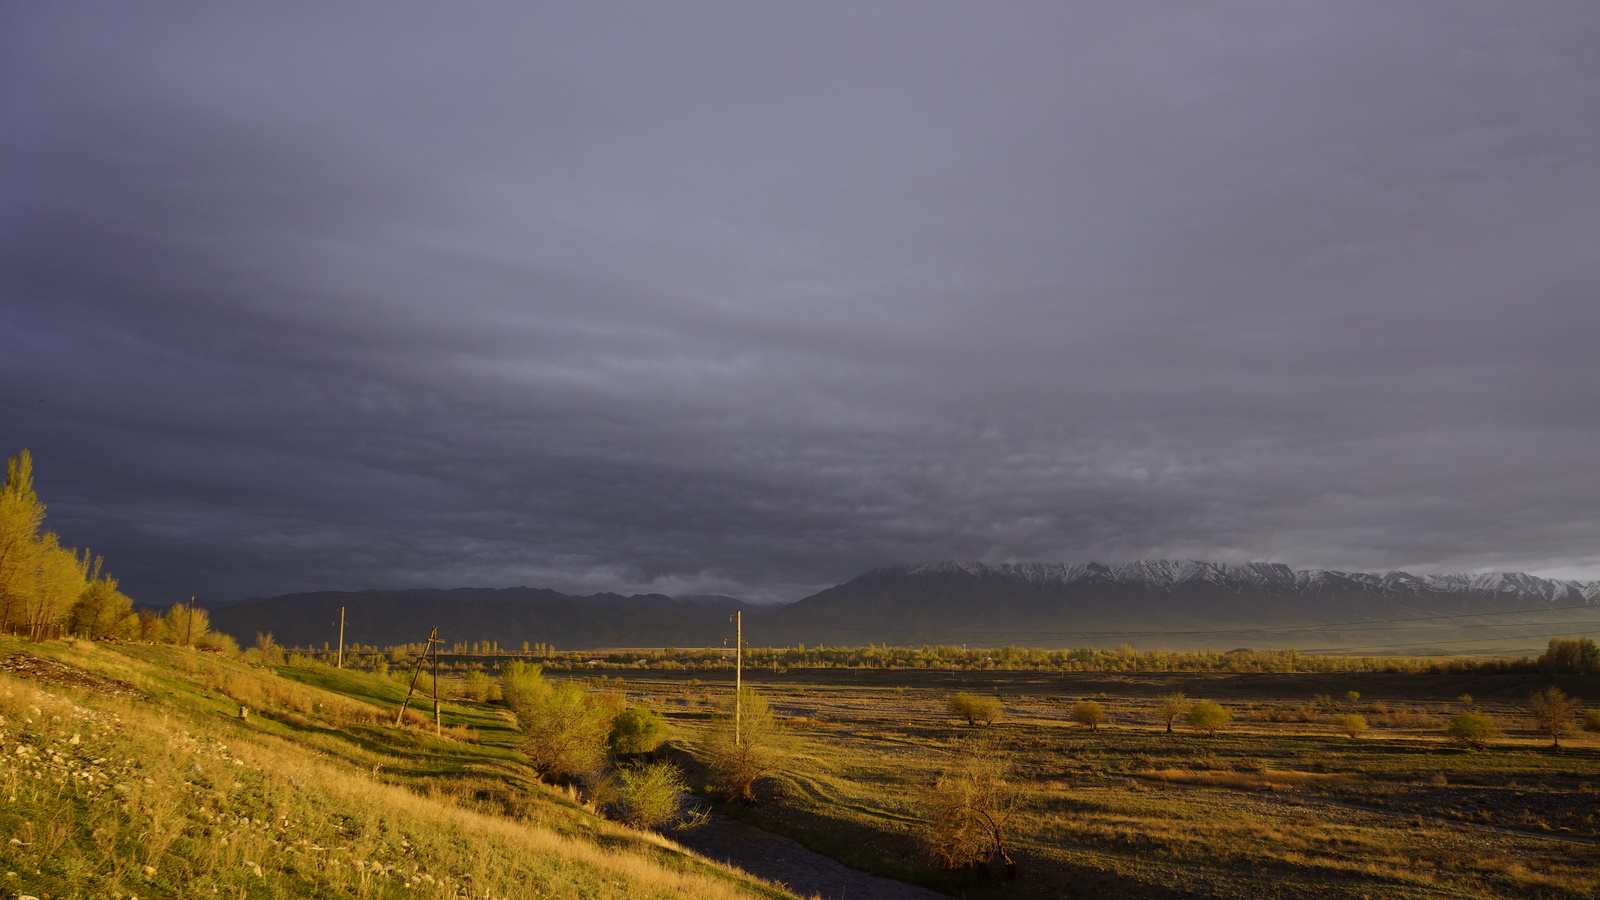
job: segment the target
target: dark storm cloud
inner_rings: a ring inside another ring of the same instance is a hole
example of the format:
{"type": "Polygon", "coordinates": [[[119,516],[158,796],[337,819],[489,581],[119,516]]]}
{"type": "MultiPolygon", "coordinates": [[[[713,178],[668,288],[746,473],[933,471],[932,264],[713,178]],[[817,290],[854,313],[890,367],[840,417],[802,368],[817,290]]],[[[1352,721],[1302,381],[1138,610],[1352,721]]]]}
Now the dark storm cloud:
{"type": "Polygon", "coordinates": [[[0,11],[0,351],[4,452],[32,448],[53,528],[100,553],[138,596],[222,599],[294,589],[524,583],[568,589],[723,591],[759,599],[792,598],[875,565],[941,557],[1106,561],[1173,556],[1361,569],[1499,570],[1600,577],[1600,366],[1599,241],[1600,23],[1585,4],[1226,4],[1200,6],[682,5],[497,7],[40,5],[0,11]]]}

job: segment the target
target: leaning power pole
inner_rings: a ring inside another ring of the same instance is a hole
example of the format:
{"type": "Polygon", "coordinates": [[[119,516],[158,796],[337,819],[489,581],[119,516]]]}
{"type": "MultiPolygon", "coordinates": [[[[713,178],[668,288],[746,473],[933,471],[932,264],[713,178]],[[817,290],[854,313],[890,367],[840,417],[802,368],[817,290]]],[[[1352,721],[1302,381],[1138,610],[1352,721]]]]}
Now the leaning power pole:
{"type": "Polygon", "coordinates": [[[336,668],[342,669],[344,656],[345,616],[345,607],[341,606],[340,614],[339,627],[338,652],[336,668]]]}
{"type": "Polygon", "coordinates": [[[414,692],[417,681],[429,662],[429,654],[432,653],[434,680],[433,692],[435,708],[436,732],[439,728],[439,704],[437,692],[438,685],[437,670],[437,656],[436,645],[444,643],[437,638],[438,626],[433,626],[424,651],[420,656],[406,695],[397,713],[395,727],[400,726],[414,692]]]}

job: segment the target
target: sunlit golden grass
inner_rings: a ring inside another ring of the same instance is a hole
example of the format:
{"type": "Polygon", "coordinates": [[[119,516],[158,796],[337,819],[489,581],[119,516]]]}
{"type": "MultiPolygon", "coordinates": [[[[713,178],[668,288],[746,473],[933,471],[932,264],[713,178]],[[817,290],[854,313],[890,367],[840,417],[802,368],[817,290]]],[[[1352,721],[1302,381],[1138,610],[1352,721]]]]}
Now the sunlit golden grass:
{"type": "Polygon", "coordinates": [[[1340,776],[1294,771],[1266,770],[1255,772],[1190,771],[1181,769],[1166,768],[1136,772],[1136,777],[1168,783],[1198,785],[1250,790],[1261,790],[1316,787],[1330,787],[1349,780],[1340,776]]]}
{"type": "MultiPolygon", "coordinates": [[[[393,783],[389,771],[412,763],[397,747],[364,750],[379,771],[345,761],[352,752],[314,753],[299,738],[315,737],[331,750],[339,727],[370,728],[385,716],[376,707],[217,661],[201,658],[193,661],[193,693],[171,696],[184,702],[131,702],[0,676],[0,836],[0,896],[109,897],[420,897],[429,898],[618,897],[781,897],[787,894],[708,864],[661,839],[605,822],[535,785],[502,756],[484,755],[444,777],[393,783]],[[267,731],[257,719],[239,720],[229,706],[246,701],[306,718],[312,732],[278,719],[267,731]]],[[[70,654],[96,657],[96,670],[161,694],[183,681],[143,662],[80,646],[70,654]]],[[[421,734],[393,733],[412,744],[424,768],[446,762],[427,747],[459,754],[486,753],[421,734]]]]}

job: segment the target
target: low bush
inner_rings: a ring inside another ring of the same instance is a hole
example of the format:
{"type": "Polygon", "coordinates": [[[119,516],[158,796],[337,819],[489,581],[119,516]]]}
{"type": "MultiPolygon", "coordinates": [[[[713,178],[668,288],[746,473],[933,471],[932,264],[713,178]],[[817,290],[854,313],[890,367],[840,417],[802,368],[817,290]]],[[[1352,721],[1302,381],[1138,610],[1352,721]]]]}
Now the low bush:
{"type": "Polygon", "coordinates": [[[1500,730],[1495,720],[1487,714],[1472,712],[1463,712],[1452,718],[1447,727],[1447,731],[1452,738],[1470,747],[1479,748],[1485,746],[1487,742],[1500,734],[1500,730]]]}
{"type": "Polygon", "coordinates": [[[609,811],[619,820],[638,828],[655,829],[684,822],[688,787],[681,770],[669,763],[660,762],[624,768],[617,772],[616,798],[610,805],[609,811]]]}
{"type": "Polygon", "coordinates": [[[1187,721],[1190,727],[1208,735],[1214,735],[1231,721],[1232,716],[1227,709],[1214,701],[1200,700],[1194,703],[1187,715],[1187,721]]]}
{"type": "Polygon", "coordinates": [[[974,726],[978,724],[991,725],[1001,717],[1002,705],[997,698],[962,692],[958,692],[948,700],[947,708],[951,716],[966,719],[969,726],[974,726]]]}
{"type": "Polygon", "coordinates": [[[615,755],[630,755],[648,753],[655,750],[666,739],[667,729],[665,720],[650,708],[642,706],[629,706],[618,713],[613,721],[608,742],[608,751],[615,755]]]}
{"type": "Polygon", "coordinates": [[[1073,722],[1086,727],[1092,732],[1096,732],[1106,719],[1106,711],[1104,705],[1094,700],[1083,700],[1076,703],[1072,709],[1071,716],[1073,722]]]}
{"type": "Polygon", "coordinates": [[[1329,723],[1352,738],[1357,737],[1369,727],[1363,716],[1352,713],[1336,714],[1330,717],[1329,723]]]}

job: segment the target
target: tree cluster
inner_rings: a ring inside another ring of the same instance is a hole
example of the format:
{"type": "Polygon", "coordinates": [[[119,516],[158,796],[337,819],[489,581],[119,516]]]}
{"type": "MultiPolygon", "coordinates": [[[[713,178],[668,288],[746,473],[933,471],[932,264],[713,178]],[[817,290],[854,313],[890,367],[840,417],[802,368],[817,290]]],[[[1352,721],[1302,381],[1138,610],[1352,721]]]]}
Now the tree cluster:
{"type": "Polygon", "coordinates": [[[43,530],[46,508],[34,491],[31,454],[26,449],[7,461],[4,484],[0,488],[0,633],[24,634],[36,639],[69,635],[92,640],[139,640],[236,651],[238,647],[230,637],[210,631],[208,613],[189,604],[174,605],[164,615],[151,610],[135,610],[131,599],[120,591],[117,579],[102,572],[102,559],[63,546],[55,533],[43,530]]]}
{"type": "Polygon", "coordinates": [[[1545,671],[1552,674],[1593,674],[1600,673],[1600,645],[1587,636],[1574,639],[1551,638],[1546,652],[1538,658],[1538,662],[1545,671]]]}
{"type": "Polygon", "coordinates": [[[58,535],[42,530],[46,508],[34,492],[31,454],[25,450],[7,461],[4,487],[0,487],[0,632],[28,634],[33,637],[67,633],[93,639],[138,637],[139,624],[130,599],[119,591],[116,579],[102,573],[100,560],[61,545],[58,535]]]}

